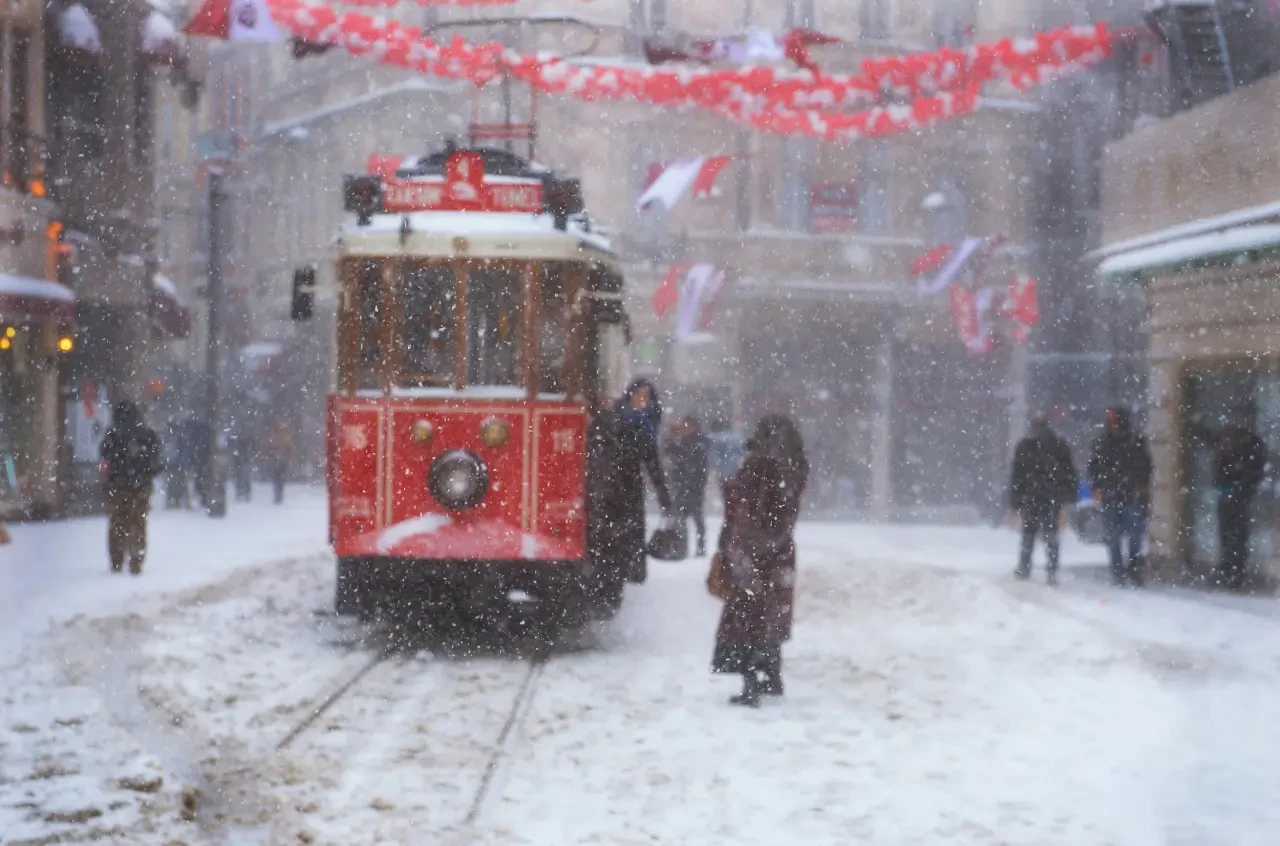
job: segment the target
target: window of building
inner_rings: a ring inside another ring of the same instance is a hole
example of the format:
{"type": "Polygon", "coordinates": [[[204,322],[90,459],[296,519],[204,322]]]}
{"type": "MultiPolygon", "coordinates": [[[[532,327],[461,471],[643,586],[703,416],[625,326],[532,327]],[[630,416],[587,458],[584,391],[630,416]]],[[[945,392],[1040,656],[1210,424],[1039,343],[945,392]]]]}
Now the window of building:
{"type": "Polygon", "coordinates": [[[785,24],[787,29],[798,28],[817,29],[817,19],[816,0],[787,0],[785,24]]]}
{"type": "Polygon", "coordinates": [[[649,0],[648,20],[648,24],[650,31],[657,32],[662,32],[667,28],[668,20],[668,15],[667,0],[649,0]]]}
{"type": "Polygon", "coordinates": [[[894,23],[893,19],[895,9],[893,0],[863,0],[860,12],[860,22],[862,37],[870,39],[886,39],[892,36],[894,23]]]}
{"type": "Polygon", "coordinates": [[[859,196],[858,220],[860,229],[864,234],[887,235],[893,232],[893,182],[894,162],[893,147],[889,141],[882,139],[868,139],[861,144],[858,172],[859,196]]]}
{"type": "Polygon", "coordinates": [[[3,117],[5,125],[3,158],[4,182],[7,186],[25,188],[37,162],[34,157],[39,151],[35,148],[30,132],[28,109],[29,61],[29,39],[26,33],[11,31],[8,37],[8,43],[0,48],[0,83],[8,88],[10,100],[10,114],[3,117]]]}
{"type": "Polygon", "coordinates": [[[971,36],[976,22],[975,15],[975,0],[935,0],[934,15],[934,29],[935,39],[938,46],[963,46],[972,40],[971,36]]]}
{"type": "Polygon", "coordinates": [[[144,69],[139,71],[134,78],[134,102],[132,155],[135,164],[142,165],[147,164],[150,154],[153,140],[152,85],[150,73],[144,69]]]}
{"type": "Polygon", "coordinates": [[[816,150],[811,139],[788,137],[783,140],[783,168],[780,204],[780,223],[783,229],[802,231],[807,228],[811,190],[811,177],[816,150]]]}

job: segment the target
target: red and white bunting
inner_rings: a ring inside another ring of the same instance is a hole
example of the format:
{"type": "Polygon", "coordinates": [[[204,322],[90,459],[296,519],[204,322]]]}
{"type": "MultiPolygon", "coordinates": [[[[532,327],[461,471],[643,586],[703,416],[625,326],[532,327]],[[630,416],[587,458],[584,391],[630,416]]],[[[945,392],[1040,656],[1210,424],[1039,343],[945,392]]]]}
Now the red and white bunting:
{"type": "Polygon", "coordinates": [[[950,299],[954,323],[959,340],[969,352],[975,355],[983,355],[993,348],[993,338],[988,316],[995,301],[994,291],[990,288],[984,288],[976,291],[963,285],[955,285],[950,287],[950,299]]]}
{"type": "Polygon", "coordinates": [[[676,161],[662,167],[656,176],[652,176],[648,185],[637,201],[637,207],[642,210],[659,201],[670,211],[691,188],[695,200],[712,197],[716,180],[721,172],[736,157],[732,156],[701,156],[676,161]]]}
{"type": "Polygon", "coordinates": [[[973,111],[983,84],[1001,80],[1023,88],[1103,60],[1112,54],[1112,37],[1106,25],[1061,28],[1026,39],[1008,39],[958,50],[946,48],[932,52],[868,60],[859,75],[819,75],[809,71],[766,66],[727,69],[643,67],[571,62],[561,58],[518,54],[496,43],[473,45],[458,39],[441,45],[423,36],[421,31],[387,19],[298,0],[257,0],[268,4],[276,22],[307,42],[339,45],[354,55],[370,56],[379,62],[482,85],[506,75],[522,80],[541,93],[569,95],[585,101],[607,100],[640,102],[672,108],[699,107],[767,132],[839,140],[884,136],[917,129],[973,111]],[[858,112],[835,111],[860,107],[858,112]]]}

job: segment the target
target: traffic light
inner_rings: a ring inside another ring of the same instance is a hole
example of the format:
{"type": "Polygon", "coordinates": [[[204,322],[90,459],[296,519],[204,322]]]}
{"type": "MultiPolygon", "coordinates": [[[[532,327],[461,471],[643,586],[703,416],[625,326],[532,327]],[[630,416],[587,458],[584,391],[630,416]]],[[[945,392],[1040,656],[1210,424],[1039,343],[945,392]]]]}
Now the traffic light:
{"type": "Polygon", "coordinates": [[[305,266],[295,269],[292,288],[291,317],[292,321],[307,321],[312,319],[314,311],[314,295],[316,284],[316,270],[314,266],[305,266]]]}

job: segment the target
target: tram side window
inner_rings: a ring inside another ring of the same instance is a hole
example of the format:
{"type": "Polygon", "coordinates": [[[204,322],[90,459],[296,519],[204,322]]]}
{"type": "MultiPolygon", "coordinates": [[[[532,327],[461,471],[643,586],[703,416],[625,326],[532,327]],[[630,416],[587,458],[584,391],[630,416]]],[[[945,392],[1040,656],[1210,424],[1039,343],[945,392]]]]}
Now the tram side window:
{"type": "Polygon", "coordinates": [[[456,291],[455,276],[451,267],[437,264],[411,266],[406,273],[403,282],[403,314],[401,334],[404,355],[402,384],[412,386],[446,385],[451,381],[455,363],[455,321],[456,291]]]}
{"type": "Polygon", "coordinates": [[[381,262],[365,261],[358,264],[355,293],[354,316],[356,339],[355,360],[358,388],[364,390],[380,388],[381,354],[381,326],[383,315],[383,306],[381,294],[381,262]]]}
{"type": "Polygon", "coordinates": [[[470,272],[467,287],[468,335],[468,383],[474,385],[515,386],[520,384],[520,373],[522,278],[517,267],[491,264],[474,267],[470,272]]]}
{"type": "Polygon", "coordinates": [[[548,264],[544,268],[541,285],[542,295],[539,348],[540,391],[551,393],[564,393],[567,389],[566,363],[570,338],[570,313],[567,298],[567,280],[564,266],[548,264]]]}

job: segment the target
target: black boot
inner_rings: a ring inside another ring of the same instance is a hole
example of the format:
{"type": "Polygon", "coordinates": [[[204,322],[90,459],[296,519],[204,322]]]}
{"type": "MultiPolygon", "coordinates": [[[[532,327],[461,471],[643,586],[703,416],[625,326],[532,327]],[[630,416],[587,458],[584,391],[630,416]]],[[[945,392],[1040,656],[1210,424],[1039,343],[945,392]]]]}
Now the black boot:
{"type": "Polygon", "coordinates": [[[749,671],[743,674],[743,693],[730,698],[730,703],[754,708],[759,707],[760,701],[760,685],[755,671],[749,671]]]}
{"type": "Polygon", "coordinates": [[[785,692],[782,678],[781,655],[770,657],[763,667],[765,678],[760,687],[760,692],[767,696],[782,696],[785,692]]]}

